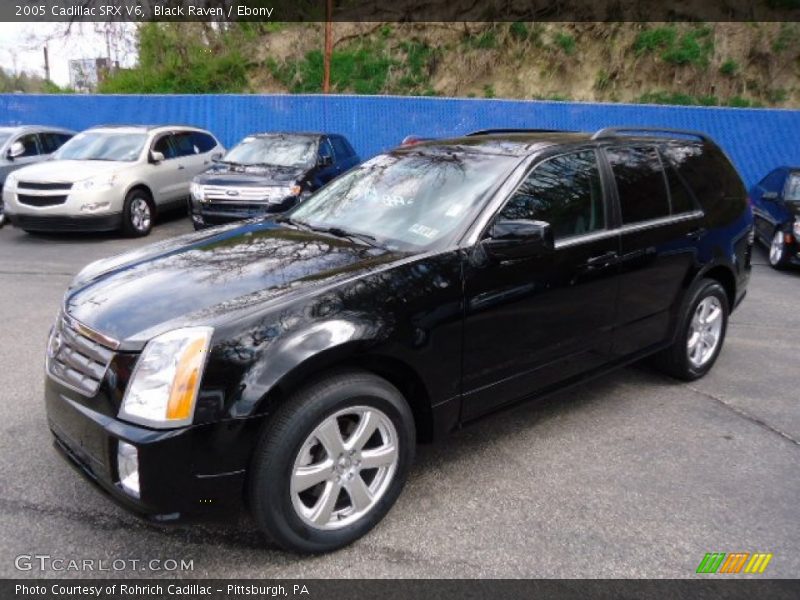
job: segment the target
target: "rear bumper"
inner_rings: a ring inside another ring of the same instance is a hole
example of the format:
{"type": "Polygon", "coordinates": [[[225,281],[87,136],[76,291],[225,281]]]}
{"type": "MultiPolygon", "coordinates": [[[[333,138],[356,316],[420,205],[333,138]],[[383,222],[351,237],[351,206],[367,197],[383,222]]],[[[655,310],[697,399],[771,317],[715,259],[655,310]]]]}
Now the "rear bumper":
{"type": "Polygon", "coordinates": [[[52,232],[70,232],[111,231],[119,229],[122,224],[122,213],[86,216],[44,216],[14,213],[6,211],[6,217],[13,226],[29,231],[52,232]]]}
{"type": "Polygon", "coordinates": [[[60,385],[47,377],[45,398],[48,424],[54,437],[55,447],[63,457],[85,477],[123,507],[151,521],[165,523],[192,517],[237,515],[242,506],[245,478],[245,461],[239,460],[238,468],[224,469],[226,450],[238,441],[243,445],[257,433],[258,419],[249,419],[239,423],[221,423],[193,426],[171,430],[155,430],[130,424],[94,410],[63,393],[60,385]],[[138,452],[140,493],[138,498],[127,493],[120,484],[117,463],[117,450],[120,440],[134,445],[138,452]]]}

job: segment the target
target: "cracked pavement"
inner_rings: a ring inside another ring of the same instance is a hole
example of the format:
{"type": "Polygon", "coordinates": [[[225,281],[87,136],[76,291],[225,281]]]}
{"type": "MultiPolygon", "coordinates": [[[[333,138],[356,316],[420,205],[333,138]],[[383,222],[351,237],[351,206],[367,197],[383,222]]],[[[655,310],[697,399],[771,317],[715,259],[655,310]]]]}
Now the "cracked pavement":
{"type": "MultiPolygon", "coordinates": [[[[164,529],[146,525],[116,506],[67,466],[52,449],[42,401],[43,361],[46,336],[69,278],[89,261],[191,230],[188,219],[175,217],[157,226],[147,240],[129,240],[112,235],[32,236],[8,227],[0,230],[0,572],[3,577],[75,576],[79,573],[15,571],[15,556],[36,553],[71,559],[192,559],[195,570],[178,574],[189,577],[672,577],[691,577],[706,552],[772,552],[774,556],[764,577],[795,577],[800,570],[800,522],[798,518],[800,438],[797,365],[800,313],[797,309],[800,271],[776,273],[767,266],[764,251],[757,248],[748,296],[732,318],[722,356],[708,377],[691,384],[674,382],[642,366],[632,366],[537,403],[528,403],[485,419],[432,446],[421,446],[409,482],[396,507],[374,531],[350,547],[328,556],[300,557],[280,552],[265,543],[246,517],[232,524],[200,524],[164,529]]],[[[162,578],[176,573],[123,571],[95,574],[162,578]]]]}

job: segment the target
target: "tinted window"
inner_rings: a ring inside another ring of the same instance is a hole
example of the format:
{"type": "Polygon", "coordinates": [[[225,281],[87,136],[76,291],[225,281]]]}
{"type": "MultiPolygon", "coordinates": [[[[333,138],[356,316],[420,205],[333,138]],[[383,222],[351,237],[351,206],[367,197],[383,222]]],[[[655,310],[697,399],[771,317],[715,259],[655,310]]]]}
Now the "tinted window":
{"type": "Polygon", "coordinates": [[[162,153],[166,159],[171,159],[176,157],[177,153],[171,141],[173,137],[172,135],[164,135],[156,141],[153,147],[153,151],[162,153]]]}
{"type": "Polygon", "coordinates": [[[352,156],[353,152],[349,145],[342,137],[334,136],[330,138],[332,143],[335,154],[338,159],[348,158],[352,156]]]}
{"type": "Polygon", "coordinates": [[[671,209],[672,214],[680,214],[694,211],[700,209],[687,185],[680,177],[675,168],[670,165],[665,165],[665,169],[669,190],[671,209]]]}
{"type": "Polygon", "coordinates": [[[727,197],[744,201],[746,194],[738,174],[735,169],[722,152],[713,144],[691,144],[669,145],[664,148],[664,152],[671,162],[675,165],[683,179],[687,183],[697,199],[703,204],[703,208],[708,212],[714,204],[714,200],[722,200],[727,197]]]}
{"type": "Polygon", "coordinates": [[[321,140],[319,146],[319,157],[326,156],[332,156],[332,151],[330,141],[326,138],[321,140]]]}
{"type": "Polygon", "coordinates": [[[205,153],[210,151],[217,146],[215,139],[211,136],[207,134],[199,132],[192,132],[191,134],[193,143],[200,153],[205,153]]]}
{"type": "Polygon", "coordinates": [[[608,149],[607,154],[613,171],[618,193],[623,224],[627,224],[661,218],[670,215],[669,200],[664,175],[657,151],[653,147],[642,148],[626,147],[608,149]]]}
{"type": "Polygon", "coordinates": [[[500,213],[501,219],[526,219],[550,222],[555,239],[559,239],[603,229],[605,225],[605,213],[600,178],[595,154],[592,150],[552,158],[538,165],[507,203],[500,213]]]}
{"type": "Polygon", "coordinates": [[[800,173],[791,173],[788,178],[784,194],[784,200],[792,202],[796,202],[800,201],[800,173]]]}
{"type": "Polygon", "coordinates": [[[22,143],[25,149],[24,153],[19,156],[23,157],[34,156],[39,154],[39,152],[36,140],[36,134],[30,134],[19,137],[16,141],[22,143]]]}
{"type": "Polygon", "coordinates": [[[73,136],[67,134],[55,133],[42,133],[40,136],[40,141],[43,146],[43,151],[46,155],[54,152],[73,136]]]}
{"type": "Polygon", "coordinates": [[[199,148],[195,145],[192,132],[182,132],[174,135],[173,138],[173,142],[176,147],[177,156],[181,157],[194,155],[200,153],[199,148]]]}

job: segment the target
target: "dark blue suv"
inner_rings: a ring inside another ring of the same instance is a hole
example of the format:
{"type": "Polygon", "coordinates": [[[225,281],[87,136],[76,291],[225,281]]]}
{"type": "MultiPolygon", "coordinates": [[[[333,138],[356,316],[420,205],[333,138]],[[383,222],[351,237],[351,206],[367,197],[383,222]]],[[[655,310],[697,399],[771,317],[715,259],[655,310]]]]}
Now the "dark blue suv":
{"type": "Polygon", "coordinates": [[[777,269],[793,264],[800,265],[800,167],[783,166],[773,170],[751,189],[750,196],[752,203],[756,238],[769,248],[769,261],[771,266],[777,269]]]}

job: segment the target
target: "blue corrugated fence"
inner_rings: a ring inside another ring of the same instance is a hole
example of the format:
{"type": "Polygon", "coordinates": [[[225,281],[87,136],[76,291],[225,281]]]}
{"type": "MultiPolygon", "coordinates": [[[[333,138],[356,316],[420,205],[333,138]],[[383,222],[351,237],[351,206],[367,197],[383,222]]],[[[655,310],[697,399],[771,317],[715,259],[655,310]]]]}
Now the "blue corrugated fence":
{"type": "Polygon", "coordinates": [[[58,125],[80,130],[96,124],[125,123],[150,124],[175,123],[191,124],[212,130],[228,148],[249,133],[273,130],[296,131],[334,131],[347,135],[362,157],[366,158],[397,145],[406,135],[413,134],[429,137],[451,136],[479,129],[496,127],[547,128],[592,131],[611,125],[666,127],[698,130],[710,134],[730,155],[749,186],[774,167],[783,164],[800,165],[800,110],[742,109],[506,100],[368,96],[274,95],[178,95],[146,96],[82,95],[31,95],[9,94],[0,96],[0,122],[7,124],[33,123],[58,125]]]}

